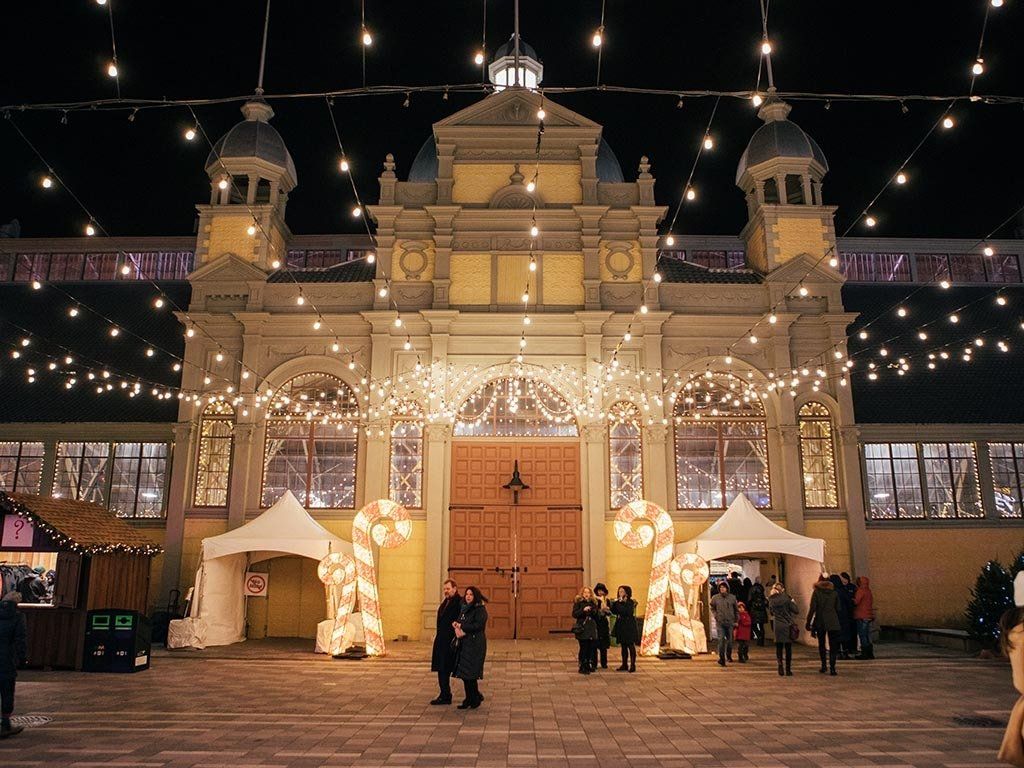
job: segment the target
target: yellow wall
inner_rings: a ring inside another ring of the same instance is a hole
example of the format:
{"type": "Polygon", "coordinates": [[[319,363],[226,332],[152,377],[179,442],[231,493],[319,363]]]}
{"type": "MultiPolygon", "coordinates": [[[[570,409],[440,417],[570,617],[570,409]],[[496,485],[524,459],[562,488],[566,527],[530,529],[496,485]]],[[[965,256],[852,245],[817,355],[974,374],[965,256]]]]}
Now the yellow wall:
{"type": "MultiPolygon", "coordinates": [[[[497,191],[510,185],[510,178],[514,171],[514,163],[457,163],[453,167],[453,182],[452,199],[454,203],[488,203],[497,191]]],[[[582,203],[581,168],[578,163],[568,164],[541,164],[537,184],[538,194],[545,203],[582,203]]],[[[520,171],[527,181],[533,176],[534,166],[520,164],[520,171]]]]}
{"type": "Polygon", "coordinates": [[[822,256],[829,246],[825,238],[825,228],[823,222],[816,219],[780,217],[773,227],[778,248],[775,267],[780,265],[805,252],[815,258],[822,256]]]}
{"type": "Polygon", "coordinates": [[[804,535],[811,537],[825,539],[825,568],[830,573],[853,572],[850,548],[848,524],[846,520],[807,520],[805,524],[804,535]]]}
{"type": "Polygon", "coordinates": [[[543,302],[547,305],[584,305],[583,270],[583,254],[544,254],[542,258],[543,282],[543,302]]]}
{"type": "Polygon", "coordinates": [[[450,266],[451,283],[450,288],[450,303],[454,305],[474,305],[491,303],[491,256],[487,254],[460,254],[452,255],[450,266]]]}
{"type": "Polygon", "coordinates": [[[988,559],[997,559],[1006,564],[1024,544],[1024,533],[995,526],[982,528],[948,528],[940,529],[918,528],[891,529],[869,528],[868,537],[871,581],[878,621],[887,625],[962,626],[964,612],[977,576],[988,559]]]}
{"type": "Polygon", "coordinates": [[[536,301],[536,272],[529,272],[529,256],[525,254],[498,254],[497,259],[497,303],[505,305],[514,304],[522,304],[521,299],[525,287],[529,284],[531,301],[536,301]]]}
{"type": "Polygon", "coordinates": [[[765,237],[763,225],[757,224],[749,234],[746,241],[747,263],[750,267],[764,272],[768,272],[765,237]]]}
{"type": "Polygon", "coordinates": [[[208,243],[207,261],[213,261],[227,253],[232,253],[244,260],[251,262],[255,262],[254,247],[257,238],[263,235],[249,236],[246,230],[253,220],[242,215],[213,215],[209,228],[209,232],[204,233],[208,243]]]}

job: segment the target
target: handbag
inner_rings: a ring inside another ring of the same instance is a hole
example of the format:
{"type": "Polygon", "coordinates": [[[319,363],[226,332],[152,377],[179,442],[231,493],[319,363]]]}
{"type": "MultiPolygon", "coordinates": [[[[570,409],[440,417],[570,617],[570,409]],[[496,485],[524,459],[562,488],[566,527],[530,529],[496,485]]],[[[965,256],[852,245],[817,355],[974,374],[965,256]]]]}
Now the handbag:
{"type": "Polygon", "coordinates": [[[799,638],[800,634],[800,630],[798,626],[794,623],[790,624],[789,633],[789,642],[796,642],[799,638]]]}

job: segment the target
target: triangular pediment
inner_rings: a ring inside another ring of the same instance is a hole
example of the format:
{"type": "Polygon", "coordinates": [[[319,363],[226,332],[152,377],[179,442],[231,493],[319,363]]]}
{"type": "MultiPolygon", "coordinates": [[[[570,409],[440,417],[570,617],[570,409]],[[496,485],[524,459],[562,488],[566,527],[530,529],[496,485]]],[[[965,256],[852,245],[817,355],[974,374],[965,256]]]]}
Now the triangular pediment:
{"type": "Polygon", "coordinates": [[[213,261],[201,266],[190,274],[188,279],[191,283],[202,282],[244,282],[256,280],[265,282],[267,274],[259,268],[232,253],[226,253],[213,261]]]}
{"type": "Polygon", "coordinates": [[[787,283],[795,285],[802,282],[809,283],[830,283],[841,284],[846,280],[841,273],[828,265],[828,258],[815,257],[807,253],[801,253],[775,269],[765,276],[765,283],[787,283]]]}
{"type": "Polygon", "coordinates": [[[489,95],[482,100],[436,123],[434,129],[461,126],[537,126],[537,112],[542,102],[546,114],[544,122],[547,127],[573,127],[600,130],[601,126],[593,121],[530,90],[519,88],[508,88],[500,92],[489,95]]]}

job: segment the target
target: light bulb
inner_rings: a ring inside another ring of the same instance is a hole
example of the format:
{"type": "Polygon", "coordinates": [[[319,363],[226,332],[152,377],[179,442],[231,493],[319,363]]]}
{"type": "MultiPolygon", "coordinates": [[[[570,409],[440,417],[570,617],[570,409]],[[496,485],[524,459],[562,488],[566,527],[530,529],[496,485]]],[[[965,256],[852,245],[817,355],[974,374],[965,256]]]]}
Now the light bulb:
{"type": "Polygon", "coordinates": [[[947,116],[942,120],[942,125],[944,129],[951,129],[954,127],[955,123],[952,117],[947,116]]]}
{"type": "Polygon", "coordinates": [[[159,309],[163,307],[165,302],[164,301],[162,297],[157,297],[154,301],[154,307],[159,309]]]}
{"type": "Polygon", "coordinates": [[[228,179],[226,177],[220,179],[218,183],[218,188],[221,190],[226,190],[229,185],[228,179]]]}
{"type": "Polygon", "coordinates": [[[33,280],[32,283],[32,288],[35,290],[40,290],[42,287],[42,283],[38,280],[33,280]]]}
{"type": "Polygon", "coordinates": [[[660,283],[662,280],[662,276],[659,271],[658,273],[657,271],[653,273],[652,277],[655,283],[660,283]]]}
{"type": "Polygon", "coordinates": [[[996,303],[1000,306],[1005,306],[1007,302],[1006,298],[1004,296],[1000,295],[996,297],[996,303]]]}
{"type": "Polygon", "coordinates": [[[959,322],[959,318],[957,314],[954,313],[949,316],[949,322],[955,324],[959,322]]]}
{"type": "Polygon", "coordinates": [[[532,225],[530,231],[531,237],[537,237],[539,234],[539,229],[538,227],[536,224],[532,225]]]}
{"type": "Polygon", "coordinates": [[[196,136],[196,130],[190,127],[186,130],[184,134],[184,138],[188,141],[193,141],[196,136]]]}
{"type": "Polygon", "coordinates": [[[769,55],[772,51],[772,47],[769,41],[765,40],[761,46],[761,53],[764,55],[769,55]]]}
{"type": "Polygon", "coordinates": [[[526,187],[528,192],[532,193],[535,191],[536,187],[535,181],[532,180],[528,182],[526,187]]]}
{"type": "Polygon", "coordinates": [[[696,196],[695,190],[692,187],[687,189],[686,195],[686,199],[690,201],[694,200],[696,196]]]}
{"type": "Polygon", "coordinates": [[[370,33],[367,28],[364,27],[362,31],[362,44],[367,47],[372,45],[373,41],[372,35],[370,33]]]}
{"type": "Polygon", "coordinates": [[[246,232],[250,236],[254,236],[256,233],[256,228],[255,224],[250,224],[247,228],[246,232]]]}
{"type": "Polygon", "coordinates": [[[839,262],[837,258],[833,256],[829,260],[829,266],[832,268],[837,268],[839,264],[839,262]]]}
{"type": "Polygon", "coordinates": [[[520,349],[525,348],[526,344],[526,340],[525,337],[521,337],[519,343],[520,349]]]}
{"type": "Polygon", "coordinates": [[[191,338],[195,336],[195,331],[193,327],[189,327],[186,331],[186,337],[191,338]]]}
{"type": "Polygon", "coordinates": [[[805,286],[801,285],[799,288],[798,292],[801,297],[805,297],[807,296],[809,292],[807,288],[805,286]]]}
{"type": "Polygon", "coordinates": [[[983,251],[984,255],[989,257],[993,256],[995,251],[994,250],[991,246],[984,246],[983,251]]]}
{"type": "Polygon", "coordinates": [[[313,323],[313,329],[318,331],[321,327],[322,323],[320,319],[318,317],[313,323]]]}
{"type": "Polygon", "coordinates": [[[776,324],[778,319],[776,315],[773,312],[769,317],[769,323],[772,324],[776,324]]]}
{"type": "Polygon", "coordinates": [[[52,188],[53,184],[52,178],[48,176],[44,176],[41,180],[41,185],[44,189],[48,189],[52,188]]]}
{"type": "Polygon", "coordinates": [[[118,328],[116,327],[112,327],[109,332],[110,336],[112,337],[116,337],[118,336],[120,332],[118,328]]]}
{"type": "Polygon", "coordinates": [[[758,338],[755,334],[751,334],[749,338],[751,344],[755,344],[758,342],[758,338]]]}
{"type": "Polygon", "coordinates": [[[593,47],[597,48],[601,46],[603,41],[601,31],[599,30],[593,34],[592,39],[592,43],[593,47]]]}
{"type": "Polygon", "coordinates": [[[623,339],[626,343],[630,341],[632,337],[631,333],[628,331],[624,334],[623,339]]]}
{"type": "Polygon", "coordinates": [[[536,272],[537,268],[537,264],[535,260],[531,259],[529,263],[529,271],[534,272],[536,272]]]}
{"type": "Polygon", "coordinates": [[[528,292],[524,292],[522,295],[521,299],[524,304],[528,303],[530,298],[528,292]]]}
{"type": "Polygon", "coordinates": [[[151,348],[147,348],[146,353],[145,353],[147,357],[153,357],[155,353],[155,351],[151,348]]]}
{"type": "Polygon", "coordinates": [[[675,242],[674,236],[670,234],[666,237],[665,242],[666,246],[670,247],[674,246],[675,242]]]}
{"type": "Polygon", "coordinates": [[[109,77],[114,78],[118,78],[118,69],[115,63],[111,62],[107,68],[107,73],[109,77]]]}
{"type": "Polygon", "coordinates": [[[388,290],[386,286],[383,286],[379,289],[378,294],[380,298],[386,298],[388,294],[388,290]]]}
{"type": "Polygon", "coordinates": [[[276,270],[280,268],[281,264],[280,260],[276,259],[274,259],[271,263],[271,267],[276,270]]]}
{"type": "Polygon", "coordinates": [[[360,206],[355,206],[352,210],[351,214],[353,218],[358,218],[362,215],[362,210],[360,206]]]}
{"type": "Polygon", "coordinates": [[[874,227],[878,223],[874,216],[868,215],[865,219],[865,224],[870,228],[874,227]]]}
{"type": "Polygon", "coordinates": [[[403,347],[405,351],[406,349],[406,351],[410,350],[412,346],[410,341],[408,339],[404,342],[403,347]]]}
{"type": "Polygon", "coordinates": [[[640,307],[640,313],[643,314],[647,314],[649,310],[646,304],[642,304],[640,307]]]}
{"type": "Polygon", "coordinates": [[[901,171],[896,175],[895,180],[898,185],[904,185],[907,181],[907,175],[901,171]]]}
{"type": "Polygon", "coordinates": [[[394,326],[397,327],[401,327],[402,325],[402,321],[400,317],[396,317],[394,321],[394,326]]]}
{"type": "Polygon", "coordinates": [[[759,93],[754,93],[751,100],[754,107],[759,107],[763,103],[763,99],[759,93]]]}
{"type": "Polygon", "coordinates": [[[97,4],[101,6],[102,6],[106,5],[107,1],[108,0],[96,0],[97,4]]]}
{"type": "Polygon", "coordinates": [[[950,281],[944,279],[940,281],[940,287],[944,289],[949,289],[950,287],[950,281]]]}
{"type": "Polygon", "coordinates": [[[861,330],[858,335],[861,340],[865,340],[868,338],[868,334],[865,330],[861,330]]]}
{"type": "Polygon", "coordinates": [[[475,55],[474,59],[474,63],[478,66],[483,65],[485,59],[483,51],[478,51],[475,55]]]}
{"type": "Polygon", "coordinates": [[[980,76],[984,72],[983,59],[978,58],[972,66],[972,74],[976,76],[980,76]]]}
{"type": "Polygon", "coordinates": [[[366,255],[366,259],[368,264],[372,264],[375,263],[375,259],[376,259],[375,253],[371,251],[371,252],[367,253],[366,255]]]}
{"type": "Polygon", "coordinates": [[[79,313],[79,309],[76,307],[71,307],[68,311],[69,316],[72,317],[77,317],[79,313]]]}
{"type": "Polygon", "coordinates": [[[526,325],[530,325],[531,323],[531,318],[527,315],[525,315],[523,319],[523,324],[526,325]]]}
{"type": "Polygon", "coordinates": [[[540,120],[544,120],[546,116],[546,113],[542,106],[540,107],[537,112],[537,118],[540,120]]]}
{"type": "Polygon", "coordinates": [[[85,234],[88,236],[94,236],[96,231],[94,226],[90,223],[85,226],[85,234]]]}
{"type": "Polygon", "coordinates": [[[124,264],[121,268],[121,274],[126,276],[130,274],[131,270],[130,266],[128,264],[124,264]]]}
{"type": "Polygon", "coordinates": [[[712,150],[714,146],[714,141],[710,135],[705,135],[703,143],[704,150],[712,150]]]}
{"type": "Polygon", "coordinates": [[[991,6],[995,8],[999,8],[1003,6],[1003,0],[991,0],[991,6]]]}
{"type": "Polygon", "coordinates": [[[926,341],[928,337],[927,333],[923,331],[919,331],[917,335],[920,340],[925,341],[926,341]]]}
{"type": "Polygon", "coordinates": [[[906,317],[907,313],[907,310],[903,307],[899,307],[897,310],[897,315],[902,318],[902,317],[906,317]]]}
{"type": "Polygon", "coordinates": [[[301,293],[297,296],[296,301],[297,305],[301,305],[300,306],[305,304],[305,299],[304,297],[301,293]]]}

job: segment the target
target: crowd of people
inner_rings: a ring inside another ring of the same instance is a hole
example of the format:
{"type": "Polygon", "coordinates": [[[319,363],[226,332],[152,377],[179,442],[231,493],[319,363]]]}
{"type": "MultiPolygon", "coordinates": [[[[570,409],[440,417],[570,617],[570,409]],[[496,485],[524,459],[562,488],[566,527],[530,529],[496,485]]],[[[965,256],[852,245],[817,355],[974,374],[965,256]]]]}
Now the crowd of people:
{"type": "Polygon", "coordinates": [[[636,645],[640,639],[636,619],[636,602],[632,596],[632,588],[627,585],[618,586],[615,600],[608,600],[608,588],[602,583],[597,583],[594,588],[584,587],[575,600],[572,608],[573,626],[572,631],[578,642],[578,673],[586,675],[608,667],[608,652],[613,634],[620,647],[621,663],[617,671],[636,673],[636,645]],[[614,626],[612,630],[611,617],[615,617],[614,626]]]}

